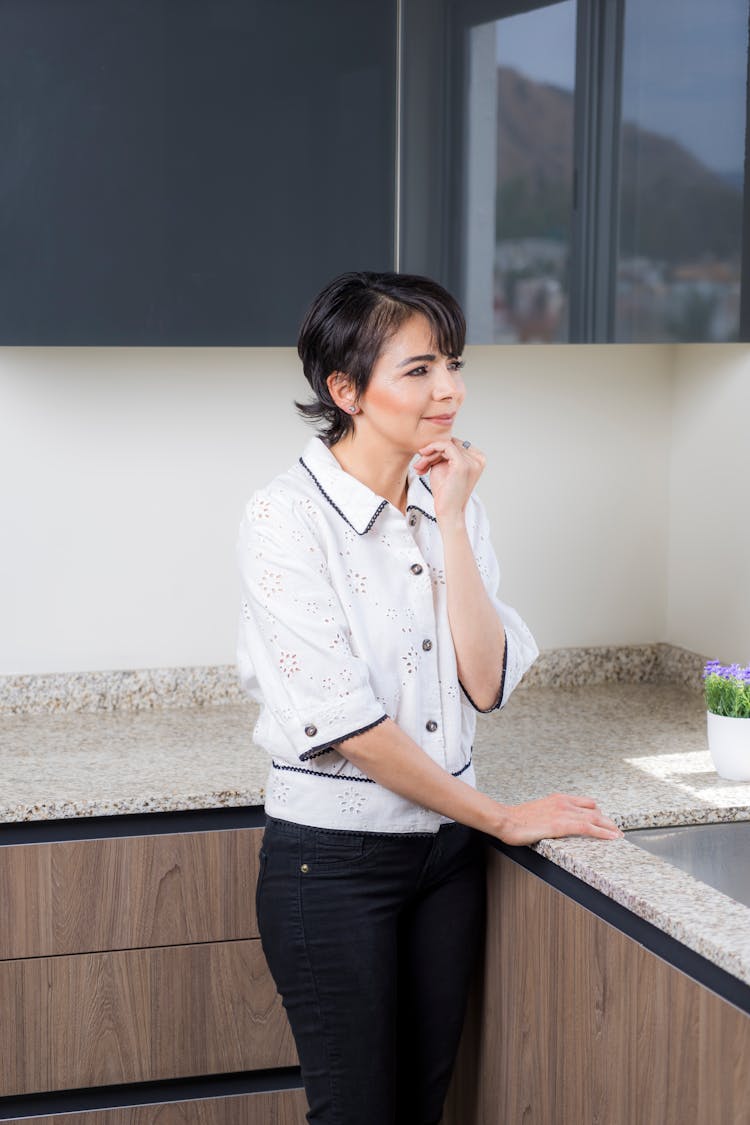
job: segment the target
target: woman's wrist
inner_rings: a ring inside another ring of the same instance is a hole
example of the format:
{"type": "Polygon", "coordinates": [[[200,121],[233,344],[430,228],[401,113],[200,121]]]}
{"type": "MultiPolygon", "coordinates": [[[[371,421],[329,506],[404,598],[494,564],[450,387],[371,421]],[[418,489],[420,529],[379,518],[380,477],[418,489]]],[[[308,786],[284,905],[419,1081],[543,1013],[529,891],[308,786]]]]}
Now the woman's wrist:
{"type": "Polygon", "coordinates": [[[444,541],[448,538],[460,537],[468,535],[465,518],[465,512],[462,510],[459,512],[436,516],[439,530],[444,541]]]}

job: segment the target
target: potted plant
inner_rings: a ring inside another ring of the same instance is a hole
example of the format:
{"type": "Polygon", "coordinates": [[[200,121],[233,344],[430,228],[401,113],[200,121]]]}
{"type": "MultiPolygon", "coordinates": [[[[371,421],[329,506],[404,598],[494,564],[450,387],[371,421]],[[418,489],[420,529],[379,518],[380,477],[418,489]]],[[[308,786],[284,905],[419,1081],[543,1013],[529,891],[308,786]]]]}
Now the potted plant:
{"type": "Polygon", "coordinates": [[[724,778],[732,780],[750,780],[750,665],[744,668],[737,664],[725,666],[718,661],[708,661],[703,672],[706,703],[709,747],[717,773],[724,778]]]}

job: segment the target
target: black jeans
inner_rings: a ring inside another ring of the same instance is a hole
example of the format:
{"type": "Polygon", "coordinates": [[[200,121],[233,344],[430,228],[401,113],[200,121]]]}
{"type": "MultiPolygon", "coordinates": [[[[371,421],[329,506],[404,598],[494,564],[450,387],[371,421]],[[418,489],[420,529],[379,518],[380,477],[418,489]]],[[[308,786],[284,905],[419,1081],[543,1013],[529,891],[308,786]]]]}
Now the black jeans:
{"type": "Polygon", "coordinates": [[[461,1031],[469,983],[484,924],[484,857],[480,836],[460,824],[443,825],[435,836],[385,835],[313,828],[269,818],[263,838],[256,898],[263,949],[284,1004],[297,1046],[309,1107],[308,1122],[318,1125],[439,1125],[461,1031]]]}

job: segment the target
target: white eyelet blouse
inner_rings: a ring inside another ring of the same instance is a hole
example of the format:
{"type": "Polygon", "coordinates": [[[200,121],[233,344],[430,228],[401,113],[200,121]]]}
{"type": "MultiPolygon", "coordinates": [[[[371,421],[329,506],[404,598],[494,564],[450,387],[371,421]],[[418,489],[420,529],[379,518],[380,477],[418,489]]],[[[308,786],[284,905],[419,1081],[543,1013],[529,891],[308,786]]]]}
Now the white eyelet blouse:
{"type": "MultiPolygon", "coordinates": [[[[406,516],[345,471],[319,437],[311,439],[298,463],[251,497],[240,525],[238,553],[243,595],[238,648],[238,669],[243,688],[263,706],[253,737],[272,756],[265,803],[268,815],[312,826],[375,832],[434,833],[448,818],[410,802],[367,777],[336,748],[390,717],[440,766],[473,786],[472,743],[476,724],[475,707],[460,684],[447,612],[443,549],[428,481],[409,470],[406,516]]],[[[496,598],[499,571],[482,502],[473,494],[466,508],[467,527],[480,573],[506,631],[506,663],[497,669],[498,697],[495,708],[503,705],[539,652],[520,615],[496,598]]]]}

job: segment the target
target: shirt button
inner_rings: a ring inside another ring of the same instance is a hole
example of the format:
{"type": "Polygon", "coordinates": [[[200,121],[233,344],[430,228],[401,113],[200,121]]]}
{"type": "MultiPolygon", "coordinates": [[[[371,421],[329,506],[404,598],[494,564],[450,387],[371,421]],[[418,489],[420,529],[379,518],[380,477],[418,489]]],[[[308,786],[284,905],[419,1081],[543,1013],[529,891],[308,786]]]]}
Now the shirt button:
{"type": "Polygon", "coordinates": [[[423,570],[422,564],[414,563],[410,568],[411,572],[415,575],[420,575],[423,570]]]}
{"type": "Polygon", "coordinates": [[[433,720],[429,720],[426,724],[426,730],[431,733],[435,732],[437,730],[438,726],[437,722],[433,720]]]}
{"type": "Polygon", "coordinates": [[[317,727],[311,724],[305,727],[305,734],[311,738],[316,736],[318,732],[317,731],[317,727]]]}
{"type": "Polygon", "coordinates": [[[415,515],[411,515],[409,519],[409,526],[413,527],[416,526],[417,522],[417,518],[415,515]]]}
{"type": "Polygon", "coordinates": [[[422,643],[422,647],[423,651],[430,651],[433,647],[431,639],[425,639],[422,643]]]}

